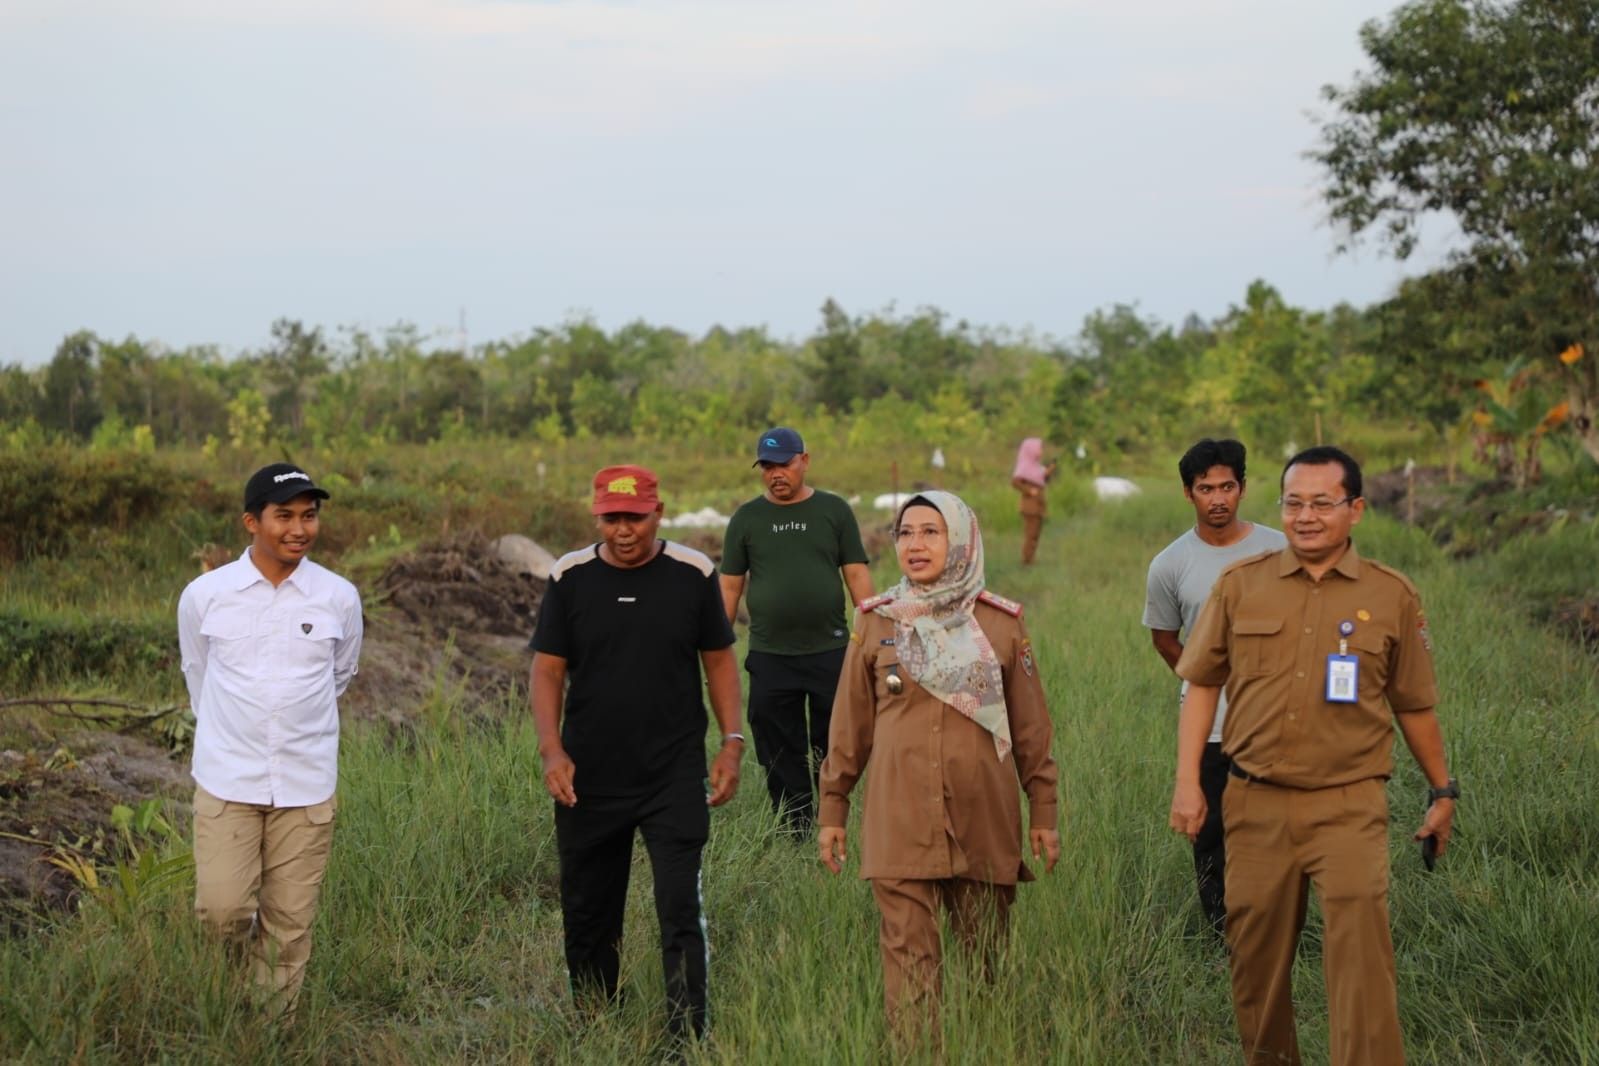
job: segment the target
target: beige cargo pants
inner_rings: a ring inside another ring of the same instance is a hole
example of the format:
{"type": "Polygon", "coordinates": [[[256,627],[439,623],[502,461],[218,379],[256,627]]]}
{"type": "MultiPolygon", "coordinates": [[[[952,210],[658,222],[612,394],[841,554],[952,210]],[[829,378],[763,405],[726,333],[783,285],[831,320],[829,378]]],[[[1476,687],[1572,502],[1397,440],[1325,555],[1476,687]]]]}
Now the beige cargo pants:
{"type": "Polygon", "coordinates": [[[274,1011],[288,1016],[294,1010],[311,946],[311,930],[332,842],[336,804],[334,798],[311,806],[282,808],[223,800],[197,786],[194,798],[195,907],[199,920],[251,954],[255,982],[268,994],[274,1011]]]}

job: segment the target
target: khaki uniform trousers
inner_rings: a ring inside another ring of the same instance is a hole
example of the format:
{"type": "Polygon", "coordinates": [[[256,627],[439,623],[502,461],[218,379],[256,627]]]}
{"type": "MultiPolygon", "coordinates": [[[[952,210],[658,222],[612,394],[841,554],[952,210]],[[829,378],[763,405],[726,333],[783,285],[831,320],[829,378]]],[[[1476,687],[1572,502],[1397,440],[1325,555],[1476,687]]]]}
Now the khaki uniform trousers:
{"type": "Polygon", "coordinates": [[[1309,887],[1314,885],[1322,906],[1325,928],[1323,962],[1330,1018],[1330,1063],[1334,1066],[1398,1066],[1404,1062],[1388,907],[1387,802],[1384,781],[1375,778],[1341,787],[1302,791],[1230,777],[1222,802],[1227,851],[1225,891],[1233,1002],[1247,1064],[1300,1064],[1291,992],[1291,970],[1307,911],[1309,887]]]}
{"type": "Polygon", "coordinates": [[[1033,562],[1040,537],[1046,509],[1043,497],[1024,495],[1021,500],[1020,511],[1023,526],[1022,561],[1025,566],[1033,562]]]}
{"type": "Polygon", "coordinates": [[[204,924],[250,952],[253,959],[253,975],[258,985],[273,997],[275,1008],[285,1014],[293,1011],[311,948],[311,930],[331,847],[336,802],[332,799],[311,806],[282,808],[223,800],[198,787],[194,797],[194,854],[196,874],[195,912],[204,924]]]}
{"type": "Polygon", "coordinates": [[[925,1025],[936,1028],[941,990],[941,950],[939,908],[948,911],[952,932],[965,949],[980,952],[985,971],[992,970],[993,954],[1003,941],[1008,924],[1008,912],[1015,898],[1016,887],[962,878],[938,879],[902,879],[876,878],[872,880],[874,897],[880,912],[880,946],[884,979],[885,1009],[892,1027],[900,1030],[925,1025]]]}
{"type": "Polygon", "coordinates": [[[1022,518],[1023,528],[1022,561],[1024,565],[1031,564],[1034,560],[1041,533],[1044,516],[1040,514],[1033,515],[1023,514],[1022,518]]]}

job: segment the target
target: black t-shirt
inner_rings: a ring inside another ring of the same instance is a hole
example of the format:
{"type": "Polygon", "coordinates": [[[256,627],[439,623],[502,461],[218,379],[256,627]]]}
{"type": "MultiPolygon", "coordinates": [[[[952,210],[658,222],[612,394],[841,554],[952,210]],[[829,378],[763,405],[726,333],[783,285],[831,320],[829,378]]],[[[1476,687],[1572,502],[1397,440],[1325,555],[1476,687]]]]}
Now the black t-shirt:
{"type": "Polygon", "coordinates": [[[562,743],[575,765],[574,788],[578,795],[625,795],[648,790],[678,774],[704,777],[707,718],[702,692],[699,652],[731,647],[735,637],[727,620],[714,564],[704,553],[666,541],[654,559],[637,568],[618,568],[601,560],[597,544],[563,556],[552,569],[531,643],[533,650],[566,659],[568,684],[562,721],[562,743]]]}

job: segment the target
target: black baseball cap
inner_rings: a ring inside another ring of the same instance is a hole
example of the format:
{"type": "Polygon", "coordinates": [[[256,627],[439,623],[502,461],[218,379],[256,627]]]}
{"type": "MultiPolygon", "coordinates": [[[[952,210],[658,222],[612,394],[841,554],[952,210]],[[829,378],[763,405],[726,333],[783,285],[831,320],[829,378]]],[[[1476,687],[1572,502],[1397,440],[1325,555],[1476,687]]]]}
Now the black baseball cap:
{"type": "Polygon", "coordinates": [[[785,464],[796,456],[805,452],[805,446],[799,433],[794,429],[783,427],[775,427],[762,434],[758,440],[756,465],[762,462],[772,462],[785,464]]]}
{"type": "Polygon", "coordinates": [[[318,499],[327,499],[331,496],[327,491],[316,486],[309,475],[294,464],[284,463],[275,463],[262,468],[254,473],[249,479],[244,490],[244,511],[253,513],[267,503],[283,503],[303,495],[309,495],[318,499]]]}

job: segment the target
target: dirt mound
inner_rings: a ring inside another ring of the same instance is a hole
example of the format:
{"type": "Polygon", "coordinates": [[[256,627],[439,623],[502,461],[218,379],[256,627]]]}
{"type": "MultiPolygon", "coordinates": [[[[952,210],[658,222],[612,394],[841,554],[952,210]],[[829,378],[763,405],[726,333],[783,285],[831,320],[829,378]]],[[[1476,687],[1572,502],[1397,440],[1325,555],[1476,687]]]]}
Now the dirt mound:
{"type": "Polygon", "coordinates": [[[1364,495],[1370,507],[1404,521],[1413,521],[1417,526],[1430,527],[1437,516],[1448,511],[1459,500],[1459,493],[1450,486],[1446,468],[1439,466],[1421,466],[1413,471],[1414,493],[1413,509],[1410,494],[1411,476],[1407,476],[1403,468],[1395,468],[1364,479],[1364,495]]]}
{"type": "Polygon", "coordinates": [[[136,736],[85,730],[38,749],[0,751],[0,932],[20,926],[32,910],[65,906],[78,886],[65,871],[47,861],[51,855],[72,854],[103,864],[116,857],[117,841],[111,822],[112,807],[121,804],[132,807],[152,796],[165,796],[184,803],[193,790],[185,759],[172,757],[165,749],[136,736]]]}
{"type": "Polygon", "coordinates": [[[378,581],[375,595],[394,608],[411,623],[429,629],[441,637],[452,630],[526,638],[530,634],[546,582],[527,574],[516,573],[498,558],[482,535],[470,534],[426,545],[392,562],[378,581]]]}
{"type": "Polygon", "coordinates": [[[504,563],[481,533],[464,533],[426,544],[392,561],[366,596],[368,620],[359,673],[340,705],[347,713],[402,724],[415,717],[421,707],[443,689],[462,695],[469,704],[511,703],[526,706],[526,677],[530,658],[525,646],[531,635],[546,582],[504,563]]]}
{"type": "Polygon", "coordinates": [[[1591,651],[1599,652],[1599,597],[1590,596],[1585,598],[1566,599],[1559,602],[1551,614],[1551,621],[1557,628],[1570,634],[1580,644],[1591,651]]]}

